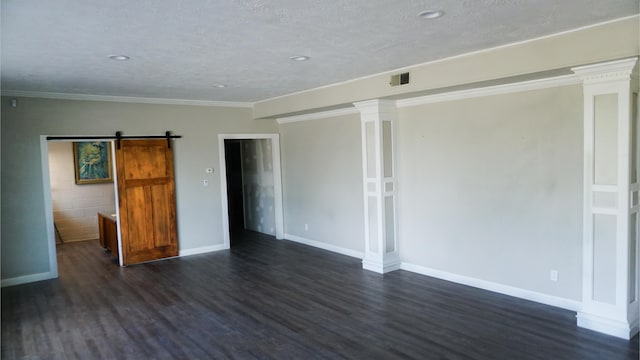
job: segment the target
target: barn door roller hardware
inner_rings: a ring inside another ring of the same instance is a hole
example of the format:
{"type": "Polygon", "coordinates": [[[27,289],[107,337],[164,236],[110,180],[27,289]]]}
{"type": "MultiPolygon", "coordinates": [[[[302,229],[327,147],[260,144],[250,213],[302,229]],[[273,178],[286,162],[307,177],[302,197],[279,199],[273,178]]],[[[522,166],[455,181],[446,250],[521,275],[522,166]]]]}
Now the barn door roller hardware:
{"type": "Polygon", "coordinates": [[[49,136],[45,139],[50,140],[76,140],[80,141],[87,140],[108,140],[112,139],[116,140],[117,149],[120,149],[120,144],[121,140],[126,139],[167,139],[167,144],[168,148],[171,148],[171,139],[177,139],[183,137],[179,135],[172,135],[170,131],[166,131],[164,135],[152,135],[130,136],[123,136],[121,131],[117,131],[114,136],[70,136],[66,137],[54,136],[49,136]]]}

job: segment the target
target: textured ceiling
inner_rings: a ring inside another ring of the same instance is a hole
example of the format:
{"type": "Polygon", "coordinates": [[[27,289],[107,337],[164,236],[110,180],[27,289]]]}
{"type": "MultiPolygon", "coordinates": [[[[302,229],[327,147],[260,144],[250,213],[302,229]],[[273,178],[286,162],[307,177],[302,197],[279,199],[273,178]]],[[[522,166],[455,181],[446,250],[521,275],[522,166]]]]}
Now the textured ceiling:
{"type": "Polygon", "coordinates": [[[398,0],[182,0],[1,0],[1,87],[6,90],[200,100],[237,101],[252,102],[468,52],[538,37],[639,13],[639,0],[438,0],[432,1],[398,0]],[[439,19],[429,21],[416,16],[420,11],[441,8],[447,14],[439,19]],[[111,54],[126,54],[132,58],[128,61],[121,62],[108,59],[111,54]],[[308,55],[312,60],[304,62],[289,61],[292,55],[308,55]],[[214,84],[228,84],[226,88],[216,88],[214,84]]]}

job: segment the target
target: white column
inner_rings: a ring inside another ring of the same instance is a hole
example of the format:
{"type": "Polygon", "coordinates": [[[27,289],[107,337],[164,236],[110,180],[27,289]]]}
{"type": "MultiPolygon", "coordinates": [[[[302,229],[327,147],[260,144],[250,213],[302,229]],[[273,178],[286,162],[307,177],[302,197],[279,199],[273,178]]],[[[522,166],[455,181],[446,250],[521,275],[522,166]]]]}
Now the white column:
{"type": "Polygon", "coordinates": [[[637,140],[638,136],[637,95],[638,83],[632,73],[638,58],[636,58],[579,67],[572,69],[583,81],[584,105],[584,170],[583,289],[582,307],[577,316],[578,326],[628,339],[638,332],[638,177],[639,160],[637,140]]]}
{"type": "Polygon", "coordinates": [[[395,133],[394,126],[396,115],[395,102],[386,100],[373,100],[354,103],[361,115],[363,178],[364,197],[365,255],[362,268],[383,274],[400,268],[400,263],[396,231],[396,214],[397,186],[395,164],[395,133]]]}

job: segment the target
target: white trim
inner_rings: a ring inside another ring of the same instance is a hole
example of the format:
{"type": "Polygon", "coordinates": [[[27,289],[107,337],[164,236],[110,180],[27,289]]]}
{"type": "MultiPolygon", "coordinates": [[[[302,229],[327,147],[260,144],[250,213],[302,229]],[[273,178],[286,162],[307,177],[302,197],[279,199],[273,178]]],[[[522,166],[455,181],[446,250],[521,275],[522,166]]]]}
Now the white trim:
{"type": "Polygon", "coordinates": [[[223,244],[219,244],[215,245],[201,247],[182,250],[179,250],[179,257],[189,256],[194,255],[207,253],[219,251],[228,249],[228,247],[223,244]]]}
{"type": "Polygon", "coordinates": [[[615,216],[619,215],[620,210],[619,210],[618,206],[610,208],[595,207],[593,206],[591,207],[591,211],[593,214],[606,215],[611,215],[615,216]]]}
{"type": "Polygon", "coordinates": [[[43,272],[45,273],[40,273],[21,276],[5,279],[0,280],[0,287],[5,287],[17,285],[39,281],[53,279],[58,277],[57,273],[47,272],[43,272]]]}
{"type": "Polygon", "coordinates": [[[385,185],[390,182],[395,183],[395,136],[396,102],[391,100],[383,100],[377,99],[353,103],[360,113],[362,146],[363,186],[365,249],[365,257],[362,262],[363,269],[369,270],[382,274],[400,269],[400,261],[397,237],[397,207],[396,190],[387,193],[385,185]],[[384,177],[384,159],[385,151],[389,151],[392,162],[392,177],[384,177]],[[388,224],[386,217],[386,197],[393,198],[393,220],[388,224]],[[389,123],[391,131],[390,138],[391,142],[387,148],[384,142],[383,128],[385,123],[389,123]],[[376,219],[375,226],[376,235],[373,239],[370,229],[372,217],[376,219]],[[369,159],[375,163],[374,175],[368,172],[369,159]],[[374,134],[368,134],[366,128],[372,124],[374,128],[374,134]],[[375,143],[371,153],[368,148],[368,144],[371,140],[375,143]],[[375,200],[375,209],[370,213],[371,200],[375,200]],[[387,231],[390,227],[393,232],[393,240],[388,236],[387,231]],[[388,251],[389,241],[393,241],[393,251],[388,251]],[[373,184],[373,190],[369,186],[373,184]]]}
{"type": "Polygon", "coordinates": [[[223,101],[197,100],[143,97],[123,96],[100,95],[69,93],[44,92],[13,90],[2,90],[2,96],[26,97],[35,98],[70,100],[97,101],[117,102],[128,103],[155,104],[178,105],[204,106],[215,107],[253,108],[253,103],[249,102],[223,101]]]}
{"type": "Polygon", "coordinates": [[[590,189],[594,192],[609,192],[614,193],[618,192],[618,186],[616,185],[602,185],[592,184],[590,189]]]}
{"type": "Polygon", "coordinates": [[[573,311],[577,311],[582,307],[579,301],[558,297],[537,292],[480,279],[470,277],[456,274],[445,271],[430,268],[405,262],[401,262],[401,269],[412,272],[444,280],[506,295],[540,303],[566,309],[573,311]]]}
{"type": "Polygon", "coordinates": [[[362,264],[362,268],[366,270],[375,272],[381,274],[383,274],[401,269],[401,261],[395,257],[390,259],[386,257],[384,261],[379,261],[376,259],[367,258],[363,259],[362,264]]]}
{"type": "Polygon", "coordinates": [[[314,247],[344,255],[360,259],[364,259],[364,252],[362,252],[341,247],[323,242],[317,241],[286,233],[285,232],[284,238],[291,241],[314,247]]]}
{"type": "Polygon", "coordinates": [[[230,240],[228,210],[227,181],[225,149],[224,140],[229,139],[270,139],[271,143],[273,164],[274,188],[274,207],[276,239],[284,239],[284,219],[283,200],[281,167],[279,134],[218,134],[218,148],[219,152],[221,196],[222,220],[222,226],[224,246],[225,249],[230,248],[230,240]]]}
{"type": "Polygon", "coordinates": [[[638,332],[638,319],[635,319],[633,323],[629,324],[623,321],[617,321],[607,318],[582,312],[578,312],[576,316],[577,320],[577,325],[580,327],[599,332],[617,337],[628,340],[638,332]]]}
{"type": "Polygon", "coordinates": [[[47,274],[53,278],[59,277],[58,276],[57,251],[56,246],[55,231],[53,215],[53,207],[49,166],[49,154],[47,136],[41,134],[40,139],[41,163],[43,182],[44,205],[46,232],[48,248],[49,272],[45,273],[24,276],[19,278],[28,278],[35,275],[37,280],[30,280],[33,281],[38,281],[43,279],[37,278],[38,275],[47,274]]]}
{"type": "MultiPolygon", "coordinates": [[[[574,74],[532,80],[498,85],[442,93],[396,100],[395,104],[397,108],[416,106],[435,103],[489,96],[508,94],[535,90],[539,90],[563,86],[578,85],[582,84],[581,78],[574,74]]],[[[277,118],[278,124],[282,124],[323,119],[346,115],[356,114],[360,111],[357,107],[334,110],[323,111],[287,117],[277,118]]],[[[370,100],[353,103],[364,106],[374,104],[377,100],[370,100]]]]}
{"type": "Polygon", "coordinates": [[[624,80],[628,81],[631,77],[633,69],[638,59],[637,57],[634,57],[625,59],[577,67],[570,69],[574,72],[583,80],[585,84],[610,83],[616,80],[624,80]]]}
{"type": "MultiPolygon", "coordinates": [[[[122,236],[121,238],[122,230],[120,219],[119,187],[118,184],[118,176],[116,160],[116,145],[114,140],[110,140],[110,144],[112,156],[112,174],[114,174],[113,178],[114,196],[114,202],[116,218],[116,223],[118,250],[118,262],[119,266],[124,267],[122,236]]],[[[174,182],[175,180],[175,174],[174,176],[174,182]]]]}
{"type": "Polygon", "coordinates": [[[436,94],[398,100],[396,102],[396,107],[406,107],[450,101],[480,97],[487,96],[507,94],[534,90],[538,90],[556,87],[581,84],[581,80],[574,74],[560,76],[498,85],[436,94]]]}
{"type": "Polygon", "coordinates": [[[630,279],[629,275],[630,215],[634,214],[630,202],[633,187],[630,183],[630,144],[633,136],[630,132],[631,126],[631,89],[633,85],[631,75],[637,62],[637,57],[571,68],[583,82],[584,161],[583,251],[583,284],[582,307],[577,316],[578,326],[627,339],[638,331],[637,311],[637,301],[629,303],[630,279]],[[595,135],[595,97],[604,94],[617,94],[617,100],[617,144],[612,147],[616,152],[617,169],[615,186],[594,184],[595,135]],[[615,235],[609,235],[616,244],[611,248],[615,250],[615,299],[613,303],[596,298],[594,290],[599,283],[595,275],[594,261],[598,255],[595,245],[593,214],[605,214],[615,217],[616,225],[615,235]],[[593,194],[598,191],[608,192],[617,195],[617,205],[612,208],[601,208],[593,206],[593,194]]]}
{"type": "Polygon", "coordinates": [[[340,82],[292,93],[278,96],[258,101],[254,105],[271,101],[291,96],[339,86],[379,76],[383,76],[409,70],[415,70],[421,67],[466,57],[473,56],[493,51],[511,47],[519,46],[538,41],[582,31],[588,29],[624,21],[638,17],[640,17],[640,15],[632,15],[585,26],[561,32],[530,39],[480,50],[444,58],[425,62],[365,76],[340,82]]]}
{"type": "Polygon", "coordinates": [[[285,117],[277,118],[276,120],[278,124],[282,124],[314,120],[329,118],[347,115],[356,114],[359,112],[357,108],[353,107],[348,108],[331,110],[312,113],[300,115],[285,117]]]}

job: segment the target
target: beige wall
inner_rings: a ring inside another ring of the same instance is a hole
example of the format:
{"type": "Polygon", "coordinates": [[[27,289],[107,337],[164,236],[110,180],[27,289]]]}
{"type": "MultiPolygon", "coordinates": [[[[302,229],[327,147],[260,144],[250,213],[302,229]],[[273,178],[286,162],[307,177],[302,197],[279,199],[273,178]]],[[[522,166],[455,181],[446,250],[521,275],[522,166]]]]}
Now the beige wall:
{"type": "Polygon", "coordinates": [[[104,212],[111,213],[115,212],[115,204],[114,183],[104,183],[77,185],[75,182],[73,144],[71,141],[49,143],[49,163],[51,194],[54,221],[61,237],[64,242],[98,239],[99,235],[97,220],[97,212],[104,212]]]}
{"type": "MultiPolygon", "coordinates": [[[[18,107],[2,106],[2,144],[2,189],[2,245],[2,279],[49,272],[49,258],[44,203],[42,161],[40,142],[40,135],[109,135],[121,130],[124,135],[164,134],[167,130],[184,137],[175,141],[174,153],[176,182],[178,234],[180,250],[195,249],[223,243],[219,172],[218,133],[269,133],[278,132],[274,121],[256,121],[251,119],[251,108],[237,108],[82,101],[27,98],[19,98],[18,107]],[[214,174],[205,174],[207,167],[214,167],[214,174]],[[202,187],[202,179],[209,179],[209,187],[202,187]]],[[[10,100],[3,96],[2,100],[5,105],[10,100]]]]}
{"type": "Polygon", "coordinates": [[[399,110],[397,159],[399,184],[399,208],[398,225],[401,258],[405,262],[470,277],[575,300],[581,299],[582,266],[582,86],[576,85],[543,90],[476,98],[404,108],[399,110]],[[550,269],[559,270],[559,282],[550,282],[550,269]]]}
{"type": "Polygon", "coordinates": [[[353,251],[364,252],[364,225],[360,128],[360,122],[358,114],[333,118],[285,124],[280,125],[282,161],[285,232],[302,238],[353,251]],[[309,230],[304,230],[307,223],[309,230]]]}

